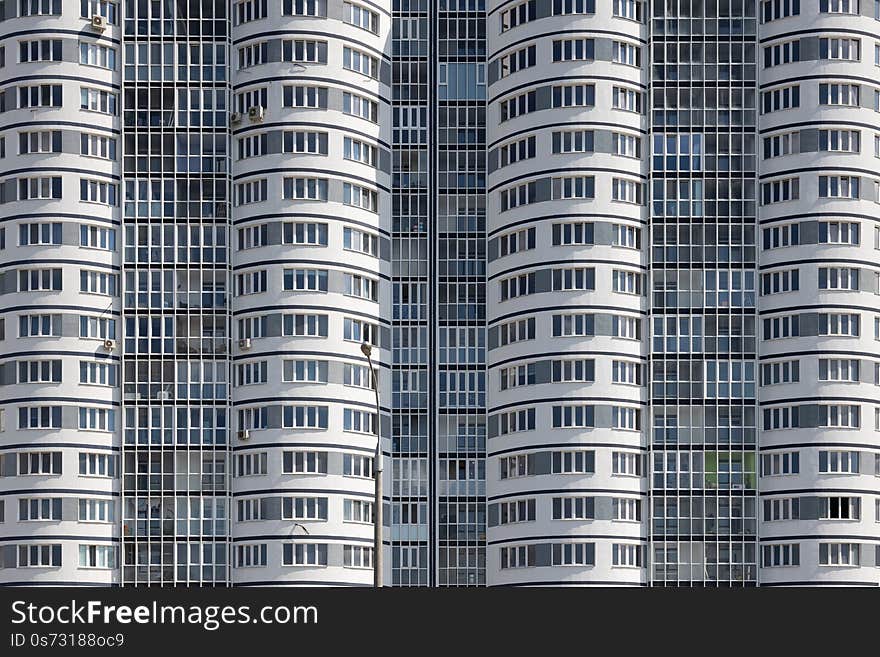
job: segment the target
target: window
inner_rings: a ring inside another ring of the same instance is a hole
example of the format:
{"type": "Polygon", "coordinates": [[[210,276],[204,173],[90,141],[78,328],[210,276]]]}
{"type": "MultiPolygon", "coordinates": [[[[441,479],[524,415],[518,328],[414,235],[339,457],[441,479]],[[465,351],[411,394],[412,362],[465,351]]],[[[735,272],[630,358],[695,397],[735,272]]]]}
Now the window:
{"type": "Polygon", "coordinates": [[[824,244],[858,245],[860,242],[860,224],[857,222],[833,221],[819,221],[818,243],[824,244]]]}
{"type": "Polygon", "coordinates": [[[100,477],[108,477],[112,478],[116,476],[116,458],[113,454],[108,454],[85,452],[80,452],[78,456],[79,472],[79,476],[100,477]]]}
{"type": "Polygon", "coordinates": [[[783,270],[765,273],[761,275],[761,295],[767,295],[783,293],[799,290],[799,269],[792,269],[790,270],[783,270]]]}
{"type": "Polygon", "coordinates": [[[563,405],[563,406],[552,406],[552,428],[591,428],[595,427],[594,407],[590,405],[563,405]]]}
{"type": "Polygon", "coordinates": [[[532,203],[536,193],[536,183],[525,183],[499,192],[500,198],[500,211],[502,212],[524,205],[532,203]]]}
{"type": "Polygon", "coordinates": [[[844,428],[858,429],[860,425],[860,407],[857,405],[847,405],[837,404],[831,405],[819,404],[819,426],[823,427],[844,428]]]}
{"type": "Polygon", "coordinates": [[[284,314],[283,318],[282,335],[286,336],[307,337],[328,337],[328,316],[315,314],[284,314]]]}
{"type": "Polygon", "coordinates": [[[642,385],[642,365],[637,362],[618,360],[613,360],[612,365],[612,382],[634,385],[642,385]]]}
{"type": "Polygon", "coordinates": [[[763,248],[766,250],[786,247],[799,244],[799,224],[787,224],[763,229],[763,248]]]}
{"type": "Polygon", "coordinates": [[[283,198],[287,199],[328,201],[328,180],[320,178],[297,178],[285,177],[283,181],[283,198]]]}
{"type": "Polygon", "coordinates": [[[80,291],[84,293],[107,295],[108,296],[116,296],[118,288],[118,276],[115,274],[86,270],[80,270],[80,291]]]}
{"type": "MultiPolygon", "coordinates": [[[[31,545],[18,545],[18,568],[33,567],[61,567],[61,544],[33,544],[31,545]]],[[[37,0],[30,0],[33,2],[37,0]]]]}
{"type": "Polygon", "coordinates": [[[263,293],[267,288],[267,272],[262,270],[235,275],[236,287],[236,296],[240,296],[263,293]]]}
{"type": "Polygon", "coordinates": [[[303,543],[298,542],[295,544],[288,543],[283,545],[283,565],[288,566],[328,566],[328,544],[303,543]]]}
{"type": "Polygon", "coordinates": [[[761,364],[762,372],[762,385],[770,385],[799,382],[799,360],[790,360],[761,364]]]}
{"type": "Polygon", "coordinates": [[[62,107],[62,85],[57,85],[44,84],[38,85],[23,86],[19,87],[19,108],[47,108],[51,107],[58,108],[62,107]]]}
{"type": "Polygon", "coordinates": [[[499,168],[507,166],[526,159],[534,158],[536,154],[536,136],[530,136],[507,144],[502,146],[498,149],[498,163],[499,168]]]}
{"type": "Polygon", "coordinates": [[[285,244],[327,246],[328,242],[328,229],[327,224],[310,222],[284,222],[283,227],[282,242],[285,244]]]}
{"type": "Polygon", "coordinates": [[[315,383],[328,383],[328,362],[316,360],[284,360],[282,378],[283,382],[296,383],[308,382],[315,383]]]}
{"type": "Polygon", "coordinates": [[[639,46],[619,41],[613,41],[612,62],[638,67],[641,66],[641,49],[639,46]]]}
{"type": "Polygon", "coordinates": [[[595,14],[595,0],[553,0],[553,15],[588,14],[595,14]]]}
{"type": "Polygon", "coordinates": [[[641,138],[635,136],[618,133],[612,133],[613,149],[614,154],[625,157],[637,158],[641,158],[641,138]]]}
{"type": "Polygon", "coordinates": [[[859,15],[859,0],[819,0],[819,11],[822,13],[838,13],[859,15]]]}
{"type": "Polygon", "coordinates": [[[856,84],[826,83],[819,83],[819,105],[832,105],[859,106],[860,86],[856,84]]]}
{"type": "Polygon", "coordinates": [[[799,497],[788,498],[763,499],[763,507],[764,511],[763,516],[763,521],[782,521],[786,520],[799,519],[799,497]]]}
{"type": "Polygon", "coordinates": [[[820,450],[819,455],[819,473],[844,474],[859,474],[859,451],[838,451],[820,450]]]}
{"type": "Polygon", "coordinates": [[[80,200],[84,202],[98,203],[113,206],[117,206],[118,196],[118,185],[116,184],[103,181],[86,179],[80,179],[80,200]]]}
{"type": "Polygon", "coordinates": [[[763,339],[767,340],[772,339],[779,339],[799,336],[799,315],[792,315],[790,316],[783,316],[763,319],[763,339]]]}
{"type": "MultiPolygon", "coordinates": [[[[19,246],[46,245],[60,245],[62,242],[62,223],[28,223],[19,225],[19,246]]],[[[44,271],[54,271],[52,270],[41,270],[44,271]]]]}
{"type": "Polygon", "coordinates": [[[763,158],[768,159],[800,153],[800,131],[795,131],[770,136],[763,139],[763,158]]]}
{"type": "Polygon", "coordinates": [[[585,337],[595,335],[595,322],[594,315],[590,314],[557,314],[552,316],[552,333],[554,337],[585,337]]]}
{"type": "Polygon", "coordinates": [[[765,23],[791,16],[795,16],[800,14],[800,0],[762,0],[760,8],[761,10],[761,22],[765,23]]]}
{"type": "Polygon", "coordinates": [[[500,479],[509,479],[532,475],[530,463],[528,456],[523,454],[512,456],[504,456],[499,459],[500,469],[500,479]]]}
{"type": "Polygon", "coordinates": [[[237,139],[237,155],[238,159],[245,159],[262,156],[268,153],[268,133],[264,133],[243,137],[237,139]]]}
{"type": "Polygon", "coordinates": [[[328,520],[328,498],[324,497],[284,497],[282,500],[282,519],[289,520],[328,520]]]}
{"type": "Polygon", "coordinates": [[[537,101],[537,91],[528,91],[503,100],[499,103],[500,109],[500,121],[503,122],[531,112],[535,110],[537,101]]]}
{"type": "Polygon", "coordinates": [[[504,78],[526,68],[535,66],[536,62],[536,45],[530,45],[505,55],[499,58],[499,77],[504,78]]]}
{"type": "Polygon", "coordinates": [[[283,289],[293,291],[313,291],[328,292],[328,271],[315,269],[284,269],[283,274],[283,289]]]}
{"type": "Polygon", "coordinates": [[[617,201],[642,205],[644,202],[644,185],[640,182],[619,178],[612,178],[612,200],[617,201]]]}
{"type": "Polygon", "coordinates": [[[537,4],[536,0],[528,0],[515,5],[511,8],[501,12],[500,23],[500,32],[503,33],[520,25],[536,19],[537,13],[537,4]]]}
{"type": "Polygon", "coordinates": [[[554,40],[552,46],[552,52],[553,62],[572,61],[592,61],[595,57],[595,43],[594,39],[588,38],[572,39],[554,40]]]}
{"type": "Polygon", "coordinates": [[[761,546],[762,554],[762,568],[796,566],[800,565],[799,544],[765,544],[761,546]]]}
{"type": "Polygon", "coordinates": [[[378,347],[378,326],[364,321],[350,318],[344,318],[344,339],[359,343],[367,342],[378,347]]]}
{"type": "Polygon", "coordinates": [[[573,131],[554,131],[552,134],[552,152],[557,153],[594,152],[594,131],[590,130],[575,130],[573,131]]]}
{"type": "Polygon", "coordinates": [[[61,177],[38,177],[36,178],[19,178],[19,200],[52,199],[61,199],[62,195],[61,177]]]}
{"type": "Polygon", "coordinates": [[[264,41],[247,45],[238,48],[238,69],[243,69],[262,64],[268,61],[268,42],[264,41]]]}
{"type": "MultiPolygon", "coordinates": [[[[306,451],[285,451],[283,454],[282,472],[286,474],[328,474],[328,452],[306,451]]],[[[372,472],[368,475],[372,477],[372,472]]]]}
{"type": "Polygon", "coordinates": [[[819,313],[819,330],[818,332],[820,336],[837,336],[858,337],[860,332],[859,329],[860,314],[836,313],[819,313]]]}
{"type": "Polygon", "coordinates": [[[530,273],[503,279],[499,282],[500,288],[500,301],[504,301],[521,296],[532,294],[535,288],[535,273],[530,273]]]}
{"type": "Polygon", "coordinates": [[[235,365],[236,375],[236,385],[239,386],[259,384],[265,384],[267,381],[268,361],[260,361],[245,363],[238,363],[235,365]]]}
{"type": "Polygon", "coordinates": [[[613,0],[612,4],[613,16],[642,23],[644,19],[644,3],[640,0],[613,0]]]}
{"type": "Polygon", "coordinates": [[[572,382],[591,382],[595,381],[595,359],[564,359],[564,360],[551,360],[551,382],[555,383],[572,382]]]}
{"type": "Polygon", "coordinates": [[[104,431],[113,431],[115,428],[115,409],[93,408],[85,408],[81,407],[79,410],[79,430],[104,431]]]}
{"type": "Polygon", "coordinates": [[[33,16],[42,15],[47,16],[52,15],[57,16],[61,16],[61,0],[19,0],[19,16],[33,16]]]}
{"type": "Polygon", "coordinates": [[[236,477],[254,476],[258,476],[267,474],[267,452],[258,452],[256,453],[240,453],[235,455],[236,477]]]}
{"type": "Polygon", "coordinates": [[[19,270],[19,281],[18,292],[45,291],[58,291],[62,290],[62,269],[34,269],[32,270],[19,270]]]}
{"type": "Polygon", "coordinates": [[[642,113],[643,109],[643,94],[639,91],[630,89],[623,87],[614,87],[612,94],[612,104],[613,108],[638,113],[642,113]]]}
{"type": "Polygon", "coordinates": [[[262,247],[268,244],[268,224],[261,224],[254,226],[250,226],[238,229],[238,250],[244,250],[262,247]]]}
{"type": "Polygon", "coordinates": [[[58,452],[19,452],[17,457],[18,463],[18,468],[17,472],[19,476],[36,475],[57,475],[62,474],[62,454],[59,450],[58,452]]]}
{"type": "Polygon", "coordinates": [[[520,320],[504,323],[498,326],[498,342],[499,346],[504,346],[518,342],[535,339],[535,318],[528,318],[520,320]]]}
{"type": "Polygon", "coordinates": [[[343,409],[343,427],[344,431],[359,433],[377,434],[377,417],[375,413],[349,408],[343,409]]]}
{"type": "Polygon", "coordinates": [[[582,450],[578,451],[565,451],[551,452],[550,457],[550,472],[554,474],[593,474],[596,470],[596,453],[591,450],[582,450]]]}
{"type": "Polygon", "coordinates": [[[786,407],[769,408],[765,408],[763,412],[763,429],[766,431],[772,430],[797,428],[799,425],[799,406],[784,406],[786,407]]]}
{"type": "Polygon", "coordinates": [[[761,184],[762,199],[762,205],[768,205],[774,203],[785,202],[799,199],[799,178],[796,177],[792,178],[782,179],[761,184]]]}
{"type": "Polygon", "coordinates": [[[238,320],[238,332],[239,338],[261,338],[266,336],[267,322],[267,316],[263,315],[264,316],[249,317],[238,320]]]}
{"type": "Polygon", "coordinates": [[[268,411],[267,407],[254,407],[250,408],[240,408],[238,411],[238,426],[240,431],[257,430],[267,429],[268,423],[268,411]]]}
{"type": "Polygon", "coordinates": [[[620,521],[641,521],[641,500],[624,498],[613,498],[612,503],[612,519],[620,521]]]}
{"type": "Polygon", "coordinates": [[[343,20],[347,23],[368,31],[379,34],[379,14],[360,5],[353,3],[343,2],[343,20]]]}
{"type": "Polygon", "coordinates": [[[373,502],[364,500],[344,499],[343,510],[343,522],[373,523],[373,502]]]}
{"type": "Polygon", "coordinates": [[[115,522],[115,503],[113,500],[91,499],[79,499],[79,521],[84,522],[115,522]]]}
{"type": "Polygon", "coordinates": [[[61,383],[61,360],[26,360],[24,361],[18,361],[18,383],[61,383]]]}
{"type": "Polygon", "coordinates": [[[643,546],[630,544],[622,544],[616,543],[612,545],[612,566],[637,567],[643,566],[643,546]]]}
{"type": "MultiPolygon", "coordinates": [[[[377,147],[360,140],[349,137],[344,137],[344,149],[343,154],[345,159],[359,162],[374,167],[378,166],[378,151],[377,147]]],[[[326,155],[326,144],[323,151],[326,155]]]]}
{"type": "Polygon", "coordinates": [[[49,521],[62,519],[62,502],[61,498],[19,498],[19,521],[49,521]]]}
{"type": "Polygon", "coordinates": [[[263,567],[267,565],[267,544],[240,544],[235,546],[235,563],[236,567],[263,567]]]}
{"type": "MultiPolygon", "coordinates": [[[[80,316],[80,338],[107,339],[116,339],[116,320],[111,318],[90,316],[80,316]]],[[[60,336],[60,328],[58,334],[60,336]]]]}
{"type": "Polygon", "coordinates": [[[574,85],[561,85],[552,87],[551,102],[551,107],[555,108],[574,107],[591,107],[595,105],[595,84],[576,84],[574,85]]]}
{"type": "Polygon", "coordinates": [[[117,112],[118,103],[116,94],[105,91],[83,87],[81,90],[81,110],[93,111],[116,116],[117,112]]]}
{"type": "Polygon", "coordinates": [[[535,565],[536,557],[536,547],[533,545],[527,546],[523,545],[519,546],[504,547],[500,548],[500,570],[508,569],[529,567],[535,565]]]}
{"type": "Polygon", "coordinates": [[[641,339],[641,322],[639,318],[621,316],[615,315],[612,319],[612,336],[626,339],[637,340],[641,339]]]}
{"type": "Polygon", "coordinates": [[[860,39],[840,38],[839,37],[829,38],[824,37],[819,39],[819,59],[858,61],[860,60],[860,39]]]}
{"type": "Polygon", "coordinates": [[[237,507],[237,520],[240,522],[245,522],[259,520],[263,519],[263,510],[262,499],[254,498],[255,499],[238,500],[237,507]]]}
{"type": "Polygon", "coordinates": [[[551,551],[551,565],[556,566],[590,566],[595,565],[595,543],[553,543],[551,551]]]}
{"type": "Polygon", "coordinates": [[[578,267],[576,268],[552,269],[552,291],[558,291],[585,290],[595,290],[595,268],[591,267],[578,267]]]}
{"type": "MultiPolygon", "coordinates": [[[[117,3],[111,0],[81,0],[80,5],[80,18],[90,18],[95,15],[100,15],[104,17],[110,25],[118,25],[118,19],[117,3]]],[[[46,0],[41,0],[44,4],[46,0]]]]}
{"type": "Polygon", "coordinates": [[[41,131],[25,132],[19,133],[19,153],[22,155],[26,154],[45,153],[60,153],[62,140],[61,131],[55,130],[41,131]]]}
{"type": "Polygon", "coordinates": [[[768,46],[763,48],[763,64],[765,68],[769,68],[799,61],[800,39],[768,46]]]}
{"type": "Polygon", "coordinates": [[[102,45],[81,42],[79,45],[80,53],[80,64],[95,66],[112,70],[116,70],[116,51],[114,48],[102,45]]]}
{"type": "Polygon", "coordinates": [[[595,180],[594,176],[575,176],[571,177],[552,178],[552,199],[556,200],[561,199],[591,199],[595,197],[595,180]]]}
{"type": "Polygon", "coordinates": [[[61,428],[61,406],[33,406],[31,407],[19,407],[19,428],[23,430],[28,429],[57,429],[61,428]]]}
{"type": "Polygon", "coordinates": [[[344,274],[344,294],[376,302],[378,301],[378,281],[365,276],[350,274],[344,274]]]}
{"type": "Polygon", "coordinates": [[[552,498],[552,520],[591,520],[595,518],[595,505],[593,497],[556,497],[552,498]]]}
{"type": "Polygon", "coordinates": [[[343,475],[366,478],[374,478],[373,467],[373,457],[350,454],[343,454],[343,475]]]}
{"type": "Polygon", "coordinates": [[[343,113],[365,119],[374,123],[378,122],[378,103],[361,96],[347,92],[343,92],[343,113]]]}
{"type": "Polygon", "coordinates": [[[819,198],[842,198],[859,199],[860,178],[855,176],[827,176],[819,175],[819,198]]]}
{"type": "Polygon", "coordinates": [[[354,568],[373,568],[373,554],[374,550],[372,547],[368,547],[353,545],[343,545],[343,566],[354,568]]]}
{"type": "Polygon", "coordinates": [[[860,565],[860,544],[856,543],[819,543],[819,565],[828,566],[856,566],[860,565]]]}
{"type": "Polygon", "coordinates": [[[643,294],[644,284],[644,275],[640,273],[615,269],[612,272],[612,291],[619,293],[638,295],[643,294]]]}
{"type": "Polygon", "coordinates": [[[498,256],[502,257],[523,251],[534,249],[536,244],[536,228],[529,228],[515,231],[503,235],[498,238],[498,256]]]}
{"type": "Polygon", "coordinates": [[[359,207],[371,212],[378,212],[378,192],[365,186],[349,183],[343,183],[343,203],[352,206],[359,207]]]}
{"type": "Polygon", "coordinates": [[[762,104],[761,108],[763,114],[795,108],[799,108],[800,92],[799,85],[796,84],[762,92],[761,97],[762,104]]]}
{"type": "Polygon", "coordinates": [[[637,453],[623,452],[616,451],[612,453],[612,474],[617,475],[638,476],[642,476],[642,467],[643,459],[641,454],[637,453]]]}
{"type": "Polygon", "coordinates": [[[500,380],[500,389],[505,390],[520,386],[533,385],[535,382],[535,366],[534,363],[502,368],[499,370],[500,380]]]}
{"type": "Polygon", "coordinates": [[[294,86],[288,85],[283,87],[283,107],[326,109],[328,106],[328,89],[325,87],[303,86],[294,86]]]}
{"type": "Polygon", "coordinates": [[[640,430],[641,426],[640,420],[641,418],[641,413],[640,409],[617,406],[612,406],[612,427],[617,429],[632,430],[640,430]]]}
{"type": "Polygon", "coordinates": [[[821,290],[842,290],[859,291],[859,286],[860,271],[858,268],[846,267],[820,267],[818,270],[818,288],[821,290]]]}
{"type": "Polygon", "coordinates": [[[856,153],[860,152],[860,131],[856,130],[831,130],[823,129],[819,131],[819,151],[826,151],[847,152],[856,153]]]}
{"type": "Polygon", "coordinates": [[[533,430],[535,429],[535,408],[529,408],[497,414],[493,417],[497,419],[498,427],[498,435],[507,435],[507,434],[533,430]]]}
{"type": "Polygon", "coordinates": [[[328,429],[328,406],[283,406],[283,412],[282,425],[285,428],[304,429],[328,429]]]}
{"type": "Polygon", "coordinates": [[[282,11],[282,15],[289,16],[302,16],[327,17],[326,0],[283,0],[282,11]]]}

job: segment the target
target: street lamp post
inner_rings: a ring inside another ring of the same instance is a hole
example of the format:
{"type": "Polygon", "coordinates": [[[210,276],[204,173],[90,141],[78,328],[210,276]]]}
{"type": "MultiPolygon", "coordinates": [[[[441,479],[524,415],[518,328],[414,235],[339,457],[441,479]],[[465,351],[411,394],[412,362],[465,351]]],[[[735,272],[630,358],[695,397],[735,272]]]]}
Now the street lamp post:
{"type": "Polygon", "coordinates": [[[381,443],[381,418],[377,375],[371,359],[371,345],[364,341],[361,345],[361,352],[366,356],[370,369],[375,396],[377,440],[373,466],[375,487],[373,514],[374,524],[374,553],[373,557],[374,573],[374,587],[379,588],[383,586],[383,502],[382,479],[383,465],[381,443]]]}

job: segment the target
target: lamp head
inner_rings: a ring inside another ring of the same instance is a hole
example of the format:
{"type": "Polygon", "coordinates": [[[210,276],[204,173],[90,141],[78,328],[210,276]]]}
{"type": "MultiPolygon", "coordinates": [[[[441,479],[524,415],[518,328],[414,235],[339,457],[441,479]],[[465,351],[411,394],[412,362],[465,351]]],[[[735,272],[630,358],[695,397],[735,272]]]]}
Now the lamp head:
{"type": "Polygon", "coordinates": [[[368,342],[363,342],[360,347],[363,354],[368,358],[371,356],[371,346],[368,342]]]}

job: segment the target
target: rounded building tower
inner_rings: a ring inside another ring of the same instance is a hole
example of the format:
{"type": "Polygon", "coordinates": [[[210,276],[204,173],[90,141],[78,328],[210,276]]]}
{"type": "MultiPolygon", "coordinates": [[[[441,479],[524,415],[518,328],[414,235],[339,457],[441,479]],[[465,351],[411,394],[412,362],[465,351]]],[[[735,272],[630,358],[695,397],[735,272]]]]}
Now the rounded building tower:
{"type": "Polygon", "coordinates": [[[373,461],[378,423],[370,371],[360,343],[370,342],[383,402],[389,400],[390,234],[390,3],[309,1],[305,2],[237,2],[233,19],[233,222],[234,226],[233,379],[233,580],[236,585],[370,585],[373,577],[373,461]]]}
{"type": "Polygon", "coordinates": [[[488,316],[487,580],[490,585],[646,585],[646,405],[644,333],[646,312],[646,167],[642,156],[646,143],[646,31],[640,3],[614,2],[601,5],[590,0],[529,0],[525,2],[491,2],[488,11],[489,56],[488,151],[488,316]]]}
{"type": "Polygon", "coordinates": [[[880,433],[880,394],[877,387],[880,364],[880,334],[878,184],[880,177],[876,105],[878,93],[874,51],[880,28],[874,16],[874,2],[823,0],[811,3],[763,2],[759,36],[762,60],[759,68],[762,148],[759,170],[761,199],[760,406],[761,585],[877,585],[880,550],[880,433]]]}
{"type": "Polygon", "coordinates": [[[118,113],[120,29],[115,3],[42,1],[5,2],[5,16],[0,16],[0,51],[6,60],[0,74],[0,274],[0,510],[0,585],[109,585],[118,581],[118,501],[119,351],[117,347],[119,264],[117,249],[119,218],[118,113]]]}

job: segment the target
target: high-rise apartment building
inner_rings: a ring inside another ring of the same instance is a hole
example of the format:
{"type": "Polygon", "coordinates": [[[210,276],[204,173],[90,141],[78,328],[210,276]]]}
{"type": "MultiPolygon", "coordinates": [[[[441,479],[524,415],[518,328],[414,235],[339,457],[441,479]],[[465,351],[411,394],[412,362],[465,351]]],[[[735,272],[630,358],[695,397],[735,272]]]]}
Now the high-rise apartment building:
{"type": "Polygon", "coordinates": [[[647,586],[877,585],[880,578],[880,1],[874,0],[254,0],[0,0],[0,585],[370,585],[373,565],[373,457],[378,433],[385,453],[385,584],[402,586],[599,585],[647,586]],[[363,341],[372,345],[380,398],[378,413],[363,341]]]}

